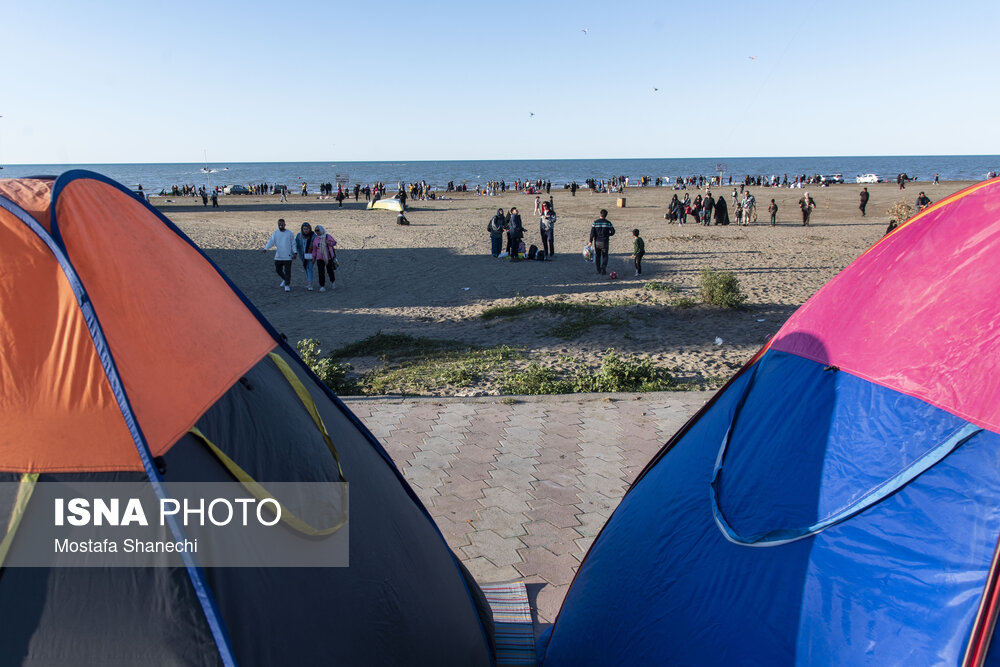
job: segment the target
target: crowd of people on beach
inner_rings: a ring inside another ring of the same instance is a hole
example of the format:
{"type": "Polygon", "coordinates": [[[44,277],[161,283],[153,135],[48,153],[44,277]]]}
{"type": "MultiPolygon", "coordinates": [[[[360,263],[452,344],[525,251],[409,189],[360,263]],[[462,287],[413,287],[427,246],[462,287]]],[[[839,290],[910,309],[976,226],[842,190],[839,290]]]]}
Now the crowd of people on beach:
{"type": "MultiPolygon", "coordinates": [[[[553,199],[543,200],[536,195],[533,214],[539,221],[539,237],[541,248],[533,244],[526,248],[524,226],[518,207],[511,207],[507,213],[500,207],[486,225],[491,241],[491,256],[500,259],[506,258],[512,261],[553,261],[555,257],[555,226],[557,219],[553,199]],[[503,247],[506,240],[506,251],[503,247]]],[[[608,210],[601,209],[598,217],[592,224],[588,241],[582,254],[586,260],[595,262],[597,274],[618,278],[616,271],[608,274],[607,267],[611,237],[615,235],[615,228],[607,218],[608,210]]],[[[645,244],[636,228],[633,232],[634,241],[631,259],[634,264],[636,277],[641,276],[641,264],[645,251],[645,244]]]]}

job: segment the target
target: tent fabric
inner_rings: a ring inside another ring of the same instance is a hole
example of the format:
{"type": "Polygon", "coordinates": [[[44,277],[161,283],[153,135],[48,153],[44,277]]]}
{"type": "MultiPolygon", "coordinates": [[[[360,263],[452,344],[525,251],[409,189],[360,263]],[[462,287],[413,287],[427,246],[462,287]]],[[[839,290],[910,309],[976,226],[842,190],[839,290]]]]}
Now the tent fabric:
{"type": "Polygon", "coordinates": [[[958,193],[901,225],[826,285],[788,320],[775,337],[661,450],[629,490],[584,559],[544,647],[543,665],[674,664],[959,664],[969,655],[1000,665],[1000,646],[985,647],[994,630],[1000,581],[994,574],[1000,529],[1000,437],[997,433],[996,333],[1000,327],[993,277],[1000,253],[1000,179],[958,193]]]}
{"type": "Polygon", "coordinates": [[[774,338],[770,347],[836,366],[877,383],[920,398],[995,431],[1000,429],[1000,355],[980,353],[998,348],[1000,328],[996,326],[996,303],[1000,293],[994,287],[1000,266],[1000,182],[994,181],[968,190],[906,223],[906,231],[889,235],[831,281],[791,317],[774,338]],[[975,332],[975,345],[969,345],[969,332],[975,332]]]}
{"type": "Polygon", "coordinates": [[[716,459],[742,399],[747,400],[731,442],[739,444],[727,461],[720,499],[728,518],[741,533],[749,535],[811,523],[854,499],[922,453],[920,449],[957,424],[957,418],[927,404],[799,358],[768,353],[756,378],[747,371],[627,495],[590,551],[564,603],[546,651],[544,665],[667,664],[922,664],[960,661],[965,641],[937,642],[939,637],[967,637],[1000,531],[1000,512],[982,513],[981,506],[1000,508],[1000,436],[983,430],[939,464],[896,493],[848,521],[805,539],[774,547],[756,548],[730,542],[713,519],[710,486],[716,459]],[[880,430],[889,436],[887,446],[876,446],[880,430]],[[822,427],[802,430],[810,420],[822,427]],[[806,415],[788,420],[792,410],[806,415]]]}
{"type": "Polygon", "coordinates": [[[51,232],[50,223],[50,211],[51,191],[56,177],[42,177],[38,178],[0,179],[0,197],[15,203],[24,210],[46,230],[51,232]]]}
{"type": "Polygon", "coordinates": [[[225,390],[275,346],[275,342],[210,264],[191,246],[177,240],[175,233],[150,214],[144,203],[110,184],[86,178],[60,179],[56,186],[53,225],[93,305],[135,413],[154,457],[159,455],[178,439],[225,390]]]}
{"type": "MultiPolygon", "coordinates": [[[[20,439],[0,438],[0,480],[12,482],[21,478],[18,455],[27,451],[31,470],[41,470],[40,480],[119,481],[235,481],[228,469],[189,428],[198,427],[223,453],[259,482],[350,480],[350,568],[200,568],[196,560],[173,570],[0,569],[0,664],[328,664],[492,664],[494,651],[490,610],[476,584],[448,548],[439,530],[378,442],[317,379],[272,328],[193,243],[151,207],[130,197],[126,189],[95,174],[74,171],[59,178],[53,189],[52,234],[15,203],[0,197],[0,233],[8,265],[30,266],[43,288],[31,293],[56,312],[46,318],[34,318],[17,290],[7,289],[25,270],[10,272],[0,290],[0,313],[17,355],[0,360],[0,406],[4,423],[21,424],[20,439]],[[80,391],[71,401],[52,401],[51,413],[63,420],[57,432],[31,421],[47,394],[22,396],[9,387],[39,387],[57,371],[80,391]],[[107,407],[109,432],[81,432],[81,418],[95,419],[107,407]],[[317,423],[325,426],[342,464],[342,473],[317,423]],[[27,354],[35,337],[44,341],[34,357],[27,354]],[[83,450],[74,466],[64,465],[78,447],[83,450]]],[[[46,509],[27,503],[21,522],[46,521],[46,509]]],[[[11,516],[16,498],[0,498],[0,516],[11,516]]]]}
{"type": "Polygon", "coordinates": [[[139,459],[108,380],[71,281],[48,246],[21,218],[31,219],[26,212],[13,205],[0,209],[0,246],[6,256],[18,259],[0,263],[0,421],[0,470],[34,472],[50,470],[111,469],[138,469],[139,459]],[[73,436],[75,447],[66,447],[68,437],[73,436]]]}

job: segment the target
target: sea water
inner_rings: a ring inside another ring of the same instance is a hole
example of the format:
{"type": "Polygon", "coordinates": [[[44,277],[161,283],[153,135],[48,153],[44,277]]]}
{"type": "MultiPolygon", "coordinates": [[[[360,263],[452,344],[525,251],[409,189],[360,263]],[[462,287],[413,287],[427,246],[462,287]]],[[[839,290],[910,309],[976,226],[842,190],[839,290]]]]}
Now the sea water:
{"type": "Polygon", "coordinates": [[[397,183],[425,181],[431,186],[442,190],[448,182],[473,188],[492,180],[503,180],[509,185],[515,180],[548,180],[557,188],[574,181],[581,185],[588,178],[603,179],[625,175],[633,184],[642,176],[674,180],[678,177],[723,175],[726,181],[731,176],[735,182],[747,175],[771,177],[840,173],[849,184],[857,175],[873,173],[892,183],[900,172],[920,181],[931,181],[937,173],[941,180],[984,180],[988,172],[1000,170],[1000,155],[983,156],[863,156],[811,157],[604,159],[341,162],[269,162],[126,164],[86,164],[4,165],[0,177],[7,178],[59,174],[72,169],[84,169],[96,172],[133,188],[141,184],[147,193],[156,194],[175,185],[215,186],[260,184],[284,184],[296,195],[304,182],[312,193],[320,183],[345,183],[350,186],[381,181],[394,190],[397,183]]]}

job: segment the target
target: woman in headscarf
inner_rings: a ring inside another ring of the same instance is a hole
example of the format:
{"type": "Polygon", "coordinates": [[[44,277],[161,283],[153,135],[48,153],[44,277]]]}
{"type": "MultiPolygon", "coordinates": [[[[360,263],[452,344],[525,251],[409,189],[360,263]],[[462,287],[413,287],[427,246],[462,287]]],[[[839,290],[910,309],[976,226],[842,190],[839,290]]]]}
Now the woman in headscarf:
{"type": "Polygon", "coordinates": [[[327,232],[323,226],[318,225],[315,230],[312,253],[318,270],[319,292],[325,292],[325,277],[329,276],[331,290],[335,285],[336,240],[327,232]]]}
{"type": "Polygon", "coordinates": [[[502,250],[504,232],[506,225],[506,219],[502,208],[498,208],[496,213],[489,222],[487,227],[491,240],[491,255],[495,258],[499,256],[502,250]]]}
{"type": "Polygon", "coordinates": [[[296,252],[302,259],[303,265],[307,279],[306,289],[312,292],[312,287],[314,268],[314,261],[312,251],[313,240],[315,235],[309,222],[302,223],[300,233],[295,236],[295,244],[296,252]]]}
{"type": "Polygon", "coordinates": [[[667,219],[671,222],[680,222],[680,215],[681,203],[677,194],[674,194],[668,205],[667,219]]]}
{"type": "Polygon", "coordinates": [[[546,259],[552,259],[554,255],[554,228],[557,218],[554,208],[551,201],[541,203],[540,225],[539,228],[543,250],[546,259]]]}
{"type": "Polygon", "coordinates": [[[727,204],[724,196],[720,196],[716,201],[715,206],[715,225],[729,225],[730,223],[727,204]]]}
{"type": "Polygon", "coordinates": [[[509,215],[507,237],[507,254],[512,262],[517,256],[520,243],[523,234],[523,227],[521,218],[516,207],[509,210],[509,215]]]}

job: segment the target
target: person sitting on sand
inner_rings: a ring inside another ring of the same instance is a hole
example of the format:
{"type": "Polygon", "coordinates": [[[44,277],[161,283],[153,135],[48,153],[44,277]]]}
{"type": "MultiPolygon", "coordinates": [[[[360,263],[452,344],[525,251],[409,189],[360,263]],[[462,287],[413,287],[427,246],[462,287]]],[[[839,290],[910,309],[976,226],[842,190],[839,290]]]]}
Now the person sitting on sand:
{"type": "Polygon", "coordinates": [[[918,196],[916,200],[916,209],[918,212],[929,206],[932,202],[925,194],[922,190],[918,196]]]}

